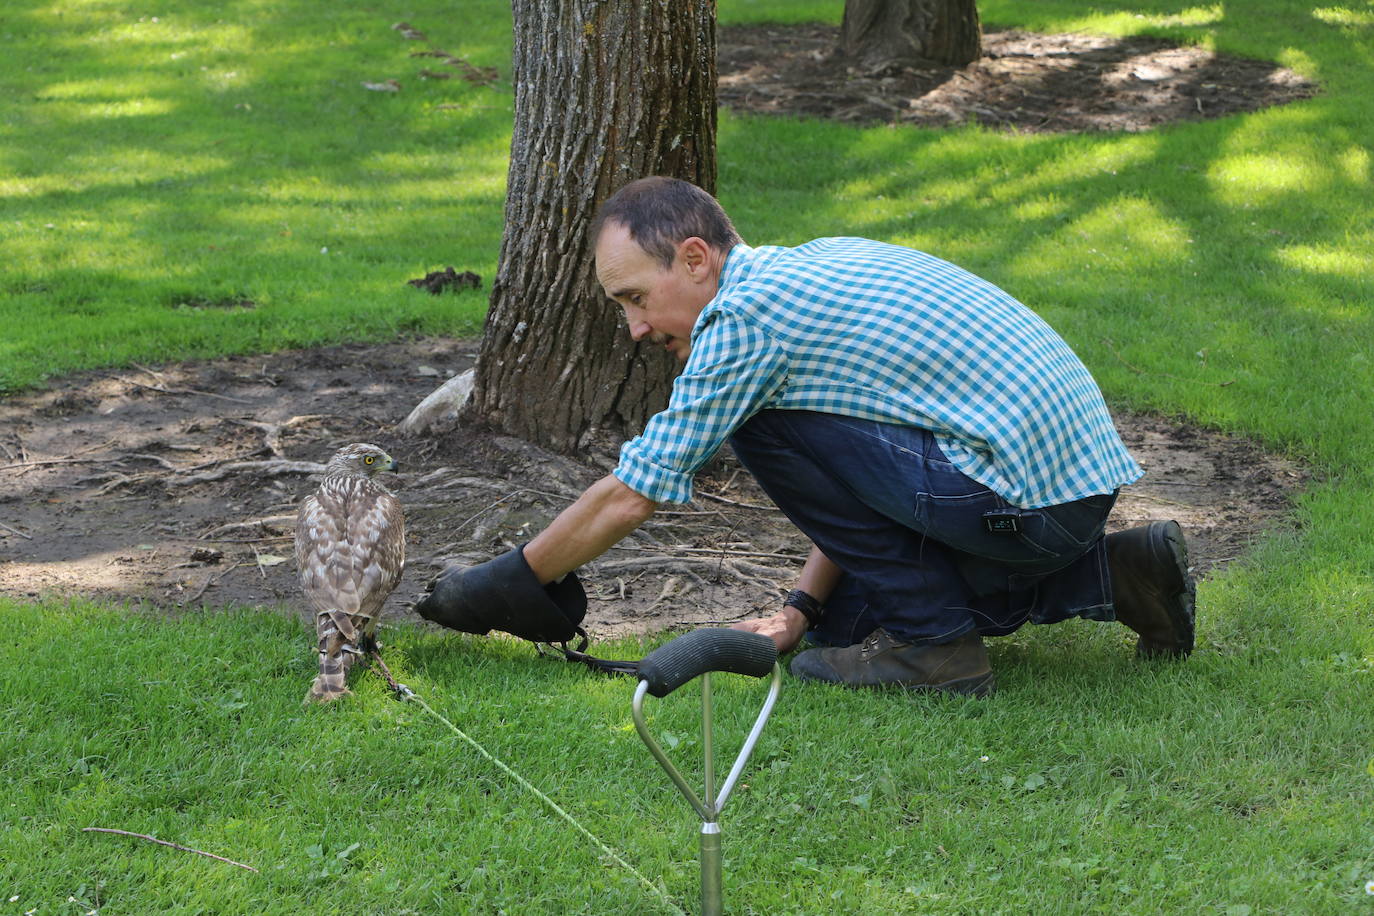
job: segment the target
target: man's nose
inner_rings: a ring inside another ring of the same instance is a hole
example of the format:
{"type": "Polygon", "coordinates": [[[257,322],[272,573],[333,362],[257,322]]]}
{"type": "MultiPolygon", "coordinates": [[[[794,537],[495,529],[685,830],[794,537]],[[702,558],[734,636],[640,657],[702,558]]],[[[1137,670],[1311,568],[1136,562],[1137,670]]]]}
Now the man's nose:
{"type": "Polygon", "coordinates": [[[630,319],[628,322],[628,327],[632,340],[638,341],[649,335],[652,331],[652,327],[648,322],[641,319],[630,319]]]}

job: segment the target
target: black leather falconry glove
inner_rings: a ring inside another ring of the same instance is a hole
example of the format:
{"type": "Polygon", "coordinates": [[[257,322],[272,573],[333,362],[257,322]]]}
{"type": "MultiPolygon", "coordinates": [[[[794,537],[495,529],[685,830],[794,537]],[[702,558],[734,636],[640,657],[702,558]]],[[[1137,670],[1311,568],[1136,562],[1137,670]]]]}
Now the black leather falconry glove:
{"type": "Polygon", "coordinates": [[[414,606],[415,611],[428,620],[459,631],[483,635],[494,629],[536,642],[563,643],[580,634],[580,624],[587,610],[586,595],[575,573],[570,573],[561,580],[545,586],[540,584],[523,555],[521,547],[473,567],[449,567],[428,585],[430,594],[414,606]]]}

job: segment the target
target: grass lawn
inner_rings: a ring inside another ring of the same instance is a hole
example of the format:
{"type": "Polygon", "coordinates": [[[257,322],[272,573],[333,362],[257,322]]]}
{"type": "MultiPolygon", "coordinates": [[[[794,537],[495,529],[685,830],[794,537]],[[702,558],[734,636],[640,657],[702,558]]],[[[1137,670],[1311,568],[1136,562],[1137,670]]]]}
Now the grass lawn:
{"type": "MultiPolygon", "coordinates": [[[[988,702],[915,699],[786,684],[780,706],[724,819],[726,906],[752,913],[1374,913],[1374,595],[1374,207],[1374,3],[984,0],[984,23],[1038,30],[1152,34],[1287,64],[1323,84],[1320,97],[1283,108],[1134,135],[1031,136],[842,125],[721,115],[720,196],[752,244],[855,233],[913,245],[970,267],[1034,306],[1083,354],[1111,401],[1246,434],[1314,464],[1321,479],[1296,507],[1296,530],[1268,538],[1200,588],[1199,649],[1185,665],[1137,665],[1121,629],[1081,624],[1031,629],[991,645],[1002,691],[988,702]]],[[[100,0],[15,0],[0,10],[0,391],[15,391],[69,370],[412,334],[478,332],[486,292],[432,298],[404,282],[446,264],[495,276],[511,118],[509,5],[499,2],[333,4],[170,1],[142,8],[100,0]],[[418,79],[426,60],[391,25],[404,19],[448,52],[502,72],[496,86],[418,79]],[[395,94],[362,88],[389,79],[402,83],[395,94]]],[[[366,677],[348,702],[323,711],[298,706],[314,665],[302,627],[272,609],[232,609],[175,619],[57,600],[0,604],[0,777],[0,913],[647,913],[665,909],[658,898],[416,706],[396,703],[366,677]],[[80,832],[89,825],[143,832],[257,866],[259,873],[127,838],[80,832]]],[[[690,811],[640,745],[629,719],[630,686],[546,661],[519,644],[401,628],[385,634],[396,672],[433,706],[542,789],[689,911],[697,904],[696,828],[690,811]]],[[[720,0],[721,22],[839,20],[841,2],[720,0]]],[[[654,727],[681,757],[699,752],[694,689],[652,705],[654,727]]],[[[715,692],[725,754],[744,732],[763,685],[721,676],[715,692]]],[[[604,655],[636,657],[645,647],[627,641],[600,646],[604,655]]]]}

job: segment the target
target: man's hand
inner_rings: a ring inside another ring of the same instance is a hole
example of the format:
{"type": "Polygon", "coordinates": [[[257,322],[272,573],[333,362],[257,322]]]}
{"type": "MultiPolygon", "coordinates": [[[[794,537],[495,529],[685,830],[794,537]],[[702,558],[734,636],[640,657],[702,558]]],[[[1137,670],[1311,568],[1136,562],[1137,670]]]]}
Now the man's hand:
{"type": "Polygon", "coordinates": [[[808,629],[808,620],[797,608],[784,607],[781,611],[769,617],[752,619],[736,622],[731,628],[764,635],[773,639],[780,654],[791,650],[798,645],[808,629]]]}
{"type": "Polygon", "coordinates": [[[566,642],[574,636],[586,610],[586,596],[575,573],[569,573],[557,582],[542,586],[526,561],[519,547],[490,561],[468,568],[453,567],[445,570],[429,586],[430,594],[415,605],[414,610],[424,618],[459,631],[480,634],[496,629],[537,642],[566,642]]]}

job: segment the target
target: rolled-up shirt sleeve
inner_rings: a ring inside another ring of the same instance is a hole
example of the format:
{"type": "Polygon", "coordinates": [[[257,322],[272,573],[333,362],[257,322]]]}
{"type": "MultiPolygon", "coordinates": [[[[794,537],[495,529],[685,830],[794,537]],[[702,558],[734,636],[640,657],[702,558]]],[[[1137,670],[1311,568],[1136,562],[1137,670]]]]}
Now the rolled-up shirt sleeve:
{"type": "Polygon", "coordinates": [[[783,351],[763,330],[727,311],[712,312],[694,334],[692,352],[682,374],[675,380],[668,407],[650,419],[643,433],[623,445],[614,477],[653,502],[685,503],[692,498],[694,475],[744,421],[771,402],[787,384],[787,361],[783,351]]]}

